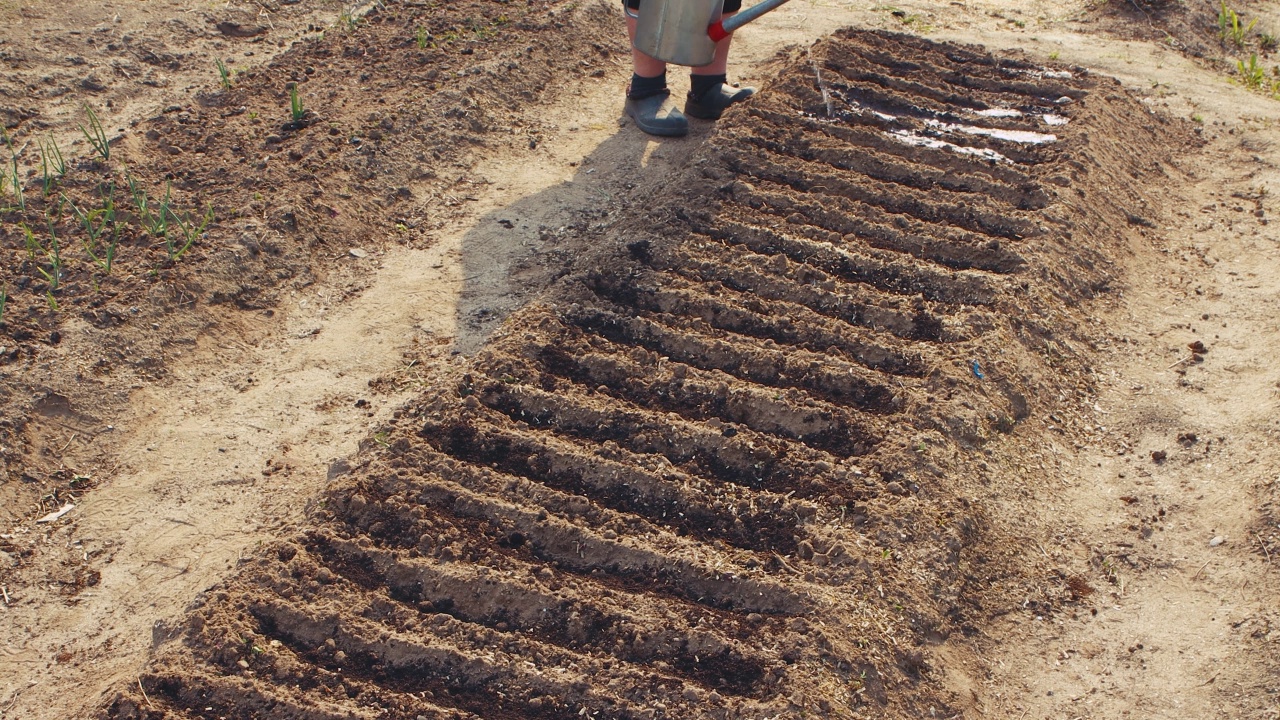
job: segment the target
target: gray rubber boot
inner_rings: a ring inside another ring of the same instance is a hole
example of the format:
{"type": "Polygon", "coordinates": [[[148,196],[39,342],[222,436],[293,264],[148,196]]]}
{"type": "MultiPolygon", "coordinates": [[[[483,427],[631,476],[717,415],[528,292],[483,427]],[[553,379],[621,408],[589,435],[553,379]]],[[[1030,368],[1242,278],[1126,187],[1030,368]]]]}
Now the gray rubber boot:
{"type": "Polygon", "coordinates": [[[689,127],[688,120],[681,111],[669,102],[670,93],[665,91],[659,94],[640,99],[626,98],[625,113],[633,119],[639,129],[648,134],[659,136],[677,137],[687,135],[689,127]]]}
{"type": "Polygon", "coordinates": [[[733,104],[745,100],[756,92],[755,88],[749,87],[738,87],[721,83],[709,90],[699,97],[687,96],[683,112],[690,117],[709,120],[715,120],[720,118],[724,110],[733,104]]]}

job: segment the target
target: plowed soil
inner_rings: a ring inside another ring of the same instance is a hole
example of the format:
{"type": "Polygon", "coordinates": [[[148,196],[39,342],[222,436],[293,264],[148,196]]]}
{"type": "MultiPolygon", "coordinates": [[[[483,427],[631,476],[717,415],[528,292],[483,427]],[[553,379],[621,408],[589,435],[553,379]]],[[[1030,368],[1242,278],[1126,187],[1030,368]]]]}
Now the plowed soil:
{"type": "MultiPolygon", "coordinates": [[[[4,92],[30,99],[5,117],[24,167],[23,201],[2,216],[3,375],[4,609],[10,618],[3,717],[216,718],[569,718],[1271,717],[1276,706],[1275,501],[1273,328],[1276,240],[1268,225],[1273,126],[1248,114],[1272,101],[1237,90],[1238,115],[1227,119],[1213,89],[1146,93],[1083,34],[1045,19],[1029,53],[997,10],[793,9],[770,16],[744,72],[762,92],[685,139],[657,144],[614,116],[629,64],[614,3],[388,0],[334,14],[317,2],[202,10],[164,45],[154,34],[161,11],[105,16],[88,53],[46,80],[21,42],[4,92]],[[79,238],[64,268],[22,228],[73,239],[84,227],[69,207],[101,203],[114,187],[121,205],[119,262],[108,272],[79,238]],[[142,216],[129,182],[194,222],[211,206],[214,218],[179,258],[142,216]],[[82,104],[39,84],[95,92],[111,138],[110,159],[76,139],[82,104]],[[45,193],[33,146],[53,138],[66,147],[71,169],[45,193]],[[202,55],[231,47],[252,64],[220,87],[202,55]],[[828,29],[856,18],[881,29],[828,29]],[[916,35],[940,23],[954,40],[916,35]],[[290,87],[306,106],[290,117],[290,87]]],[[[1162,74],[1165,85],[1223,70],[1185,59],[1162,74]]],[[[62,40],[49,10],[15,8],[15,15],[62,40]]]]}
{"type": "MultiPolygon", "coordinates": [[[[749,717],[870,711],[900,718],[955,711],[930,683],[924,648],[972,628],[993,586],[1017,567],[966,490],[984,481],[975,450],[1069,388],[1070,374],[1050,372],[1051,347],[1075,345],[1073,306],[1107,287],[1127,208],[1144,202],[1112,177],[1164,173],[1159,157],[1187,129],[1170,124],[1153,133],[1146,110],[1090,75],[899,35],[845,32],[788,61],[757,102],[723,120],[670,189],[637,204],[585,264],[508,322],[468,365],[413,401],[351,475],[331,487],[307,532],[277,544],[208,598],[141,681],[149,694],[117,703],[117,716],[430,717],[749,717]],[[1127,143],[1151,148],[1140,162],[1118,150],[1127,143]]],[[[1071,597],[1036,597],[1047,612],[1071,597]]]]}

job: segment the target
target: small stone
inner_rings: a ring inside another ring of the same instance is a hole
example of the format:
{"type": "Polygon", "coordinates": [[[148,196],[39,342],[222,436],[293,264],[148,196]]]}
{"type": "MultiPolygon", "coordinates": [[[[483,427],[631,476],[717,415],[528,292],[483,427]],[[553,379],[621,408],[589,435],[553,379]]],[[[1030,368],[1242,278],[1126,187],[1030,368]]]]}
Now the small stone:
{"type": "Polygon", "coordinates": [[[1209,547],[1216,547],[1221,545],[1225,542],[1225,538],[1221,536],[1216,536],[1209,541],[1209,547]]]}
{"type": "Polygon", "coordinates": [[[334,655],[334,659],[336,663],[341,663],[345,662],[347,656],[345,652],[339,649],[334,655]]]}
{"type": "Polygon", "coordinates": [[[244,669],[248,669],[250,666],[248,662],[243,659],[237,660],[237,665],[244,669]]]}
{"type": "Polygon", "coordinates": [[[368,256],[368,251],[362,248],[352,248],[348,251],[350,255],[357,258],[364,258],[368,256]]]}

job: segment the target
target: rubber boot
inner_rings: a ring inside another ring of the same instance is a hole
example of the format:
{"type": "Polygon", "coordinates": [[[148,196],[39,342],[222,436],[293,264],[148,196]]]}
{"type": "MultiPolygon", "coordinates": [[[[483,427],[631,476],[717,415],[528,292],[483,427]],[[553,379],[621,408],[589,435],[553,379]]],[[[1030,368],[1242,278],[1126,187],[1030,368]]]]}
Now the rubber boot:
{"type": "Polygon", "coordinates": [[[632,118],[639,129],[648,134],[658,136],[677,137],[687,135],[689,128],[688,121],[682,112],[669,102],[670,94],[667,90],[661,93],[640,99],[627,98],[625,106],[625,114],[632,118]]]}
{"type": "Polygon", "coordinates": [[[732,104],[745,100],[756,92],[755,88],[749,87],[741,87],[720,83],[696,98],[691,94],[687,96],[683,112],[690,117],[709,120],[719,119],[724,111],[732,104]]]}

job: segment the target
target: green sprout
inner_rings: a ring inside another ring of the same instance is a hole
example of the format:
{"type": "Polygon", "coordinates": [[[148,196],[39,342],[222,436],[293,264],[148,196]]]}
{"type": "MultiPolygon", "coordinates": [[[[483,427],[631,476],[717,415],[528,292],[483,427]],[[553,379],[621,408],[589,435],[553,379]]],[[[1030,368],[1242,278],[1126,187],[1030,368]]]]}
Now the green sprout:
{"type": "Polygon", "coordinates": [[[221,58],[215,58],[215,65],[217,69],[222,87],[229,90],[231,86],[230,72],[221,58]]]}
{"type": "Polygon", "coordinates": [[[181,233],[181,238],[174,238],[171,233],[165,235],[165,244],[169,259],[175,261],[181,258],[204,233],[208,226],[214,219],[212,204],[208,205],[206,211],[198,225],[188,217],[184,218],[172,211],[166,202],[162,207],[163,211],[168,212],[181,233]]]}
{"type": "Polygon", "coordinates": [[[419,49],[424,50],[428,48],[431,44],[431,36],[425,27],[419,26],[416,30],[416,42],[419,49]]]}
{"type": "Polygon", "coordinates": [[[1245,86],[1251,89],[1258,90],[1263,89],[1268,85],[1267,80],[1267,74],[1265,70],[1258,62],[1258,57],[1256,53],[1251,53],[1248,63],[1242,60],[1237,60],[1237,68],[1240,75],[1245,86]]]}
{"type": "Polygon", "coordinates": [[[291,84],[289,88],[291,117],[294,122],[300,122],[305,115],[306,111],[302,101],[298,93],[296,84],[291,84]]]}
{"type": "Polygon", "coordinates": [[[1229,41],[1238,47],[1244,47],[1247,35],[1259,21],[1255,17],[1247,26],[1243,24],[1239,15],[1222,0],[1218,17],[1219,34],[1222,41],[1229,41]]]}
{"type": "MultiPolygon", "coordinates": [[[[53,219],[47,217],[47,225],[50,237],[48,245],[41,247],[49,264],[48,271],[43,267],[37,267],[38,272],[45,278],[49,285],[47,295],[52,302],[52,292],[59,288],[64,268],[59,241],[55,231],[53,219]]],[[[56,312],[56,300],[53,304],[53,308],[56,312]]]]}
{"type": "Polygon", "coordinates": [[[4,313],[8,299],[8,292],[7,287],[0,287],[0,324],[3,324],[4,313]]]}
{"type": "Polygon", "coordinates": [[[359,27],[360,19],[354,15],[355,5],[349,6],[342,2],[339,9],[338,26],[348,31],[353,31],[359,27]]]}
{"type": "Polygon", "coordinates": [[[68,200],[73,213],[80,222],[88,237],[84,242],[85,249],[91,260],[103,270],[106,275],[111,273],[120,237],[120,228],[116,218],[115,187],[112,183],[101,189],[102,207],[86,213],[68,200]]]}
{"type": "Polygon", "coordinates": [[[25,245],[27,251],[28,259],[33,260],[35,259],[37,251],[42,249],[41,245],[36,239],[34,233],[30,227],[24,223],[19,222],[19,226],[24,233],[25,245]]]}
{"type": "Polygon", "coordinates": [[[46,198],[51,193],[55,179],[61,179],[66,175],[67,167],[63,154],[57,144],[56,139],[50,136],[47,143],[39,142],[41,158],[43,193],[46,198]]]}
{"type": "Polygon", "coordinates": [[[79,128],[95,151],[100,155],[103,161],[109,161],[110,153],[110,146],[104,129],[96,114],[90,106],[84,105],[89,121],[89,127],[80,124],[79,128]]]}
{"type": "Polygon", "coordinates": [[[168,189],[159,212],[153,212],[151,205],[145,190],[140,187],[130,174],[126,173],[126,178],[130,193],[136,210],[138,219],[142,222],[144,230],[153,238],[165,238],[168,233],[168,215],[166,211],[169,199],[168,189]]]}

